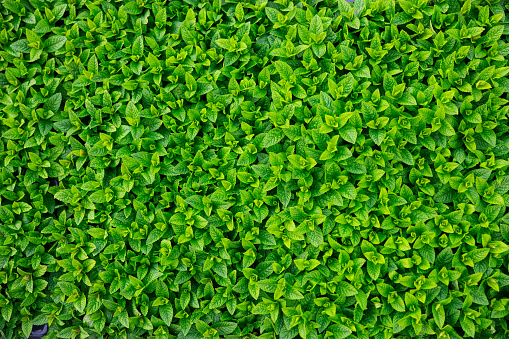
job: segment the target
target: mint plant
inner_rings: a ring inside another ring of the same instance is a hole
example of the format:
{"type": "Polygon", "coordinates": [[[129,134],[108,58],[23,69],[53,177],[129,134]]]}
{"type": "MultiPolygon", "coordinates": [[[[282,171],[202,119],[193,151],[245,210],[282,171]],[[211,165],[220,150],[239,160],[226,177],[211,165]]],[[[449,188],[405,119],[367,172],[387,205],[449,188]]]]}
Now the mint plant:
{"type": "Polygon", "coordinates": [[[76,1],[0,0],[0,334],[7,339],[28,337],[38,327],[48,324],[47,338],[308,338],[444,338],[505,338],[509,333],[509,196],[508,57],[509,49],[505,0],[403,0],[217,1],[76,1]]]}

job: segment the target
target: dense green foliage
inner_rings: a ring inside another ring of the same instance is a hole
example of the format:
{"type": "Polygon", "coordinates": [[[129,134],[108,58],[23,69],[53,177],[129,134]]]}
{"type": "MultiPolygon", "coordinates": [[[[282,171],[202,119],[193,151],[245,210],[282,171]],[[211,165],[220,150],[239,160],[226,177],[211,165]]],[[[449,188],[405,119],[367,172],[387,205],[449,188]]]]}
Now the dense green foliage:
{"type": "Polygon", "coordinates": [[[508,64],[506,2],[497,0],[411,0],[347,1],[311,0],[175,1],[0,0],[0,334],[10,339],[28,336],[34,325],[49,323],[52,338],[220,338],[413,338],[506,338],[509,318],[509,201],[508,64]],[[49,186],[50,178],[58,179],[58,186],[49,186]]]}

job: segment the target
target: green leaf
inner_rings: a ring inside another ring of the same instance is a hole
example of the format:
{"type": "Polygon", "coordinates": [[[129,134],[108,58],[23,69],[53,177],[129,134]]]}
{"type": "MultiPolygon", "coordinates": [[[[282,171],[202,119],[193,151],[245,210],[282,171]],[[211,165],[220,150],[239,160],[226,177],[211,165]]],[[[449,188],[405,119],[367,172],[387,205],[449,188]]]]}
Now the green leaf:
{"type": "Polygon", "coordinates": [[[118,317],[118,319],[121,325],[126,328],[129,328],[129,319],[127,311],[125,309],[121,311],[118,317]]]}
{"type": "Polygon", "coordinates": [[[347,297],[356,295],[358,292],[352,285],[348,283],[343,281],[344,282],[339,282],[337,288],[339,294],[342,295],[347,296],[347,297]]]}
{"type": "Polygon", "coordinates": [[[475,326],[472,320],[466,317],[467,316],[462,316],[461,318],[460,316],[460,321],[461,327],[466,334],[471,337],[475,337],[475,326]]]}
{"type": "Polygon", "coordinates": [[[472,290],[470,294],[474,303],[482,305],[489,305],[489,302],[485,294],[481,289],[477,288],[476,288],[472,290]]]}
{"type": "Polygon", "coordinates": [[[307,240],[308,238],[310,244],[313,246],[317,247],[323,243],[324,241],[322,230],[318,227],[315,227],[313,230],[308,232],[307,235],[307,240]]]}
{"type": "Polygon", "coordinates": [[[143,38],[142,36],[138,36],[134,41],[132,47],[132,54],[135,55],[141,56],[143,54],[144,50],[144,45],[143,38]]]}
{"type": "Polygon", "coordinates": [[[277,72],[279,73],[282,79],[289,80],[293,74],[293,70],[292,69],[286,62],[280,61],[276,61],[275,64],[277,72]]]}
{"type": "Polygon", "coordinates": [[[370,129],[369,132],[369,134],[373,141],[376,145],[380,146],[383,141],[385,138],[386,134],[385,130],[378,130],[370,129]]]}
{"type": "Polygon", "coordinates": [[[323,32],[323,28],[322,21],[319,15],[317,15],[319,14],[315,15],[311,21],[309,30],[311,34],[312,33],[317,35],[323,32]]]}
{"type": "Polygon", "coordinates": [[[414,164],[414,160],[412,155],[407,149],[403,149],[400,153],[401,158],[404,163],[410,166],[413,166],[414,164]]]}
{"type": "Polygon", "coordinates": [[[44,40],[44,46],[45,52],[50,53],[56,52],[57,51],[62,47],[63,47],[67,40],[66,36],[62,36],[54,35],[44,40]]]}
{"type": "Polygon", "coordinates": [[[221,335],[228,335],[234,332],[237,327],[237,323],[229,321],[221,321],[216,323],[212,324],[212,327],[217,330],[218,334],[221,335]]]}
{"type": "Polygon", "coordinates": [[[278,21],[278,14],[280,14],[281,13],[277,10],[271,7],[265,7],[265,12],[267,16],[268,19],[273,23],[277,23],[278,21]]]}
{"type": "Polygon", "coordinates": [[[22,53],[30,53],[31,49],[31,48],[27,39],[20,39],[12,43],[10,47],[15,51],[22,53]]]}
{"type": "Polygon", "coordinates": [[[210,308],[213,309],[219,308],[226,303],[227,299],[221,295],[220,294],[216,294],[212,299],[209,305],[210,308]]]}
{"type": "Polygon", "coordinates": [[[447,185],[443,185],[436,193],[434,197],[434,201],[441,203],[449,203],[453,201],[455,201],[454,200],[458,194],[457,193],[451,186],[447,185]]]}
{"type": "Polygon", "coordinates": [[[45,103],[43,108],[46,110],[50,110],[54,112],[57,112],[59,109],[61,104],[62,98],[62,97],[61,93],[56,93],[50,97],[45,103]]]}
{"type": "Polygon", "coordinates": [[[476,263],[481,261],[487,257],[490,251],[490,249],[488,248],[479,248],[471,251],[469,254],[471,257],[473,262],[476,263]]]}
{"type": "Polygon", "coordinates": [[[395,15],[391,22],[391,24],[396,25],[402,25],[407,23],[412,20],[412,16],[411,16],[404,12],[400,12],[395,15]]]}
{"type": "Polygon", "coordinates": [[[279,128],[274,128],[269,131],[265,136],[263,140],[264,147],[267,148],[274,145],[278,143],[283,139],[284,135],[283,131],[279,128]]]}
{"type": "Polygon", "coordinates": [[[72,201],[73,197],[73,195],[70,190],[66,189],[68,190],[63,190],[59,191],[54,195],[55,199],[57,199],[65,203],[69,203],[72,201]]]}
{"type": "Polygon", "coordinates": [[[342,339],[348,337],[352,332],[349,328],[343,325],[339,324],[335,324],[328,327],[328,331],[332,333],[334,337],[334,339],[342,339]]]}
{"type": "Polygon", "coordinates": [[[434,320],[437,326],[442,329],[444,327],[446,315],[445,314],[445,310],[443,305],[442,304],[434,303],[432,307],[432,311],[434,320]]]}
{"type": "Polygon", "coordinates": [[[89,200],[94,203],[103,203],[107,202],[106,197],[103,191],[96,191],[89,196],[89,200]]]}
{"type": "Polygon", "coordinates": [[[5,223],[12,222],[14,219],[14,215],[8,208],[4,206],[0,206],[0,220],[5,223]]]}
{"type": "Polygon", "coordinates": [[[13,305],[10,301],[9,303],[1,308],[0,311],[4,320],[7,322],[9,322],[11,318],[13,309],[13,305]]]}
{"type": "Polygon", "coordinates": [[[153,229],[149,234],[146,241],[148,246],[149,245],[152,244],[159,240],[163,235],[164,234],[161,230],[157,229],[153,229]]]}
{"type": "Polygon", "coordinates": [[[103,239],[105,238],[107,234],[106,230],[99,228],[92,228],[86,231],[89,234],[93,237],[99,239],[103,239]]]}
{"type": "Polygon", "coordinates": [[[343,139],[352,144],[355,144],[357,139],[357,132],[355,128],[351,125],[349,124],[347,124],[339,130],[340,135],[343,139]]]}
{"type": "Polygon", "coordinates": [[[368,275],[372,278],[370,279],[376,280],[380,276],[381,266],[377,264],[374,264],[370,261],[368,261],[367,264],[367,269],[368,275]]]}
{"type": "Polygon", "coordinates": [[[235,9],[235,15],[238,21],[243,21],[244,19],[244,11],[241,3],[238,3],[235,9]]]}
{"type": "Polygon", "coordinates": [[[496,135],[494,131],[492,130],[486,130],[482,132],[481,131],[481,136],[491,147],[495,147],[496,145],[496,135]]]}
{"type": "Polygon", "coordinates": [[[499,181],[501,182],[495,182],[495,192],[499,194],[504,194],[508,192],[509,190],[509,176],[505,176],[499,181]]]}
{"type": "Polygon", "coordinates": [[[126,118],[129,118],[134,120],[139,119],[139,112],[135,104],[131,101],[129,101],[128,105],[127,103],[126,114],[126,118]]]}
{"type": "Polygon", "coordinates": [[[77,290],[77,288],[75,285],[68,282],[60,281],[62,282],[58,282],[57,286],[61,289],[65,296],[70,296],[73,294],[74,290],[77,290]]]}
{"type": "Polygon", "coordinates": [[[169,304],[167,305],[159,306],[159,314],[161,318],[167,326],[170,326],[172,322],[173,316],[173,307],[169,304]]]}
{"type": "MultiPolygon", "coordinates": [[[[500,226],[501,232],[501,233],[503,237],[506,242],[509,242],[509,224],[503,224],[500,226]]],[[[1,217],[1,213],[0,215],[1,217]]]]}
{"type": "Polygon", "coordinates": [[[22,328],[23,334],[27,337],[29,337],[32,331],[33,325],[30,321],[23,321],[22,324],[22,328]]]}
{"type": "Polygon", "coordinates": [[[436,256],[436,258],[435,262],[438,268],[444,267],[448,267],[452,264],[453,256],[452,248],[448,247],[444,249],[436,256]]]}

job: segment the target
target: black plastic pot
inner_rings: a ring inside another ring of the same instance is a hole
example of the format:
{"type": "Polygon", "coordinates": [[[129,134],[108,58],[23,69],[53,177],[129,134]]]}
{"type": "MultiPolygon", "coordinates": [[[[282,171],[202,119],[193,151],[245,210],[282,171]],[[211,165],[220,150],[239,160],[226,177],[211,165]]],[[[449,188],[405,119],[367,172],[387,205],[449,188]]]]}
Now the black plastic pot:
{"type": "Polygon", "coordinates": [[[48,331],[48,325],[46,324],[42,325],[34,325],[31,333],[28,339],[40,339],[44,337],[47,333],[48,331]]]}

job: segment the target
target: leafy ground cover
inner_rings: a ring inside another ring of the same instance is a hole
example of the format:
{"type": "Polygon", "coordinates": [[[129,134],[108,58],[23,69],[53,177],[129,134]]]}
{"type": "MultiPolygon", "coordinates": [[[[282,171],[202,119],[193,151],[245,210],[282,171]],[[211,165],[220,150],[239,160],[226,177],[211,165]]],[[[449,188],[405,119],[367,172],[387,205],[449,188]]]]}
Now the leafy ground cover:
{"type": "Polygon", "coordinates": [[[506,2],[497,0],[420,0],[336,1],[322,0],[170,1],[2,0],[0,8],[0,334],[10,339],[29,335],[34,325],[50,324],[49,338],[307,338],[506,338],[509,328],[509,249],[508,102],[509,80],[506,2]]]}

